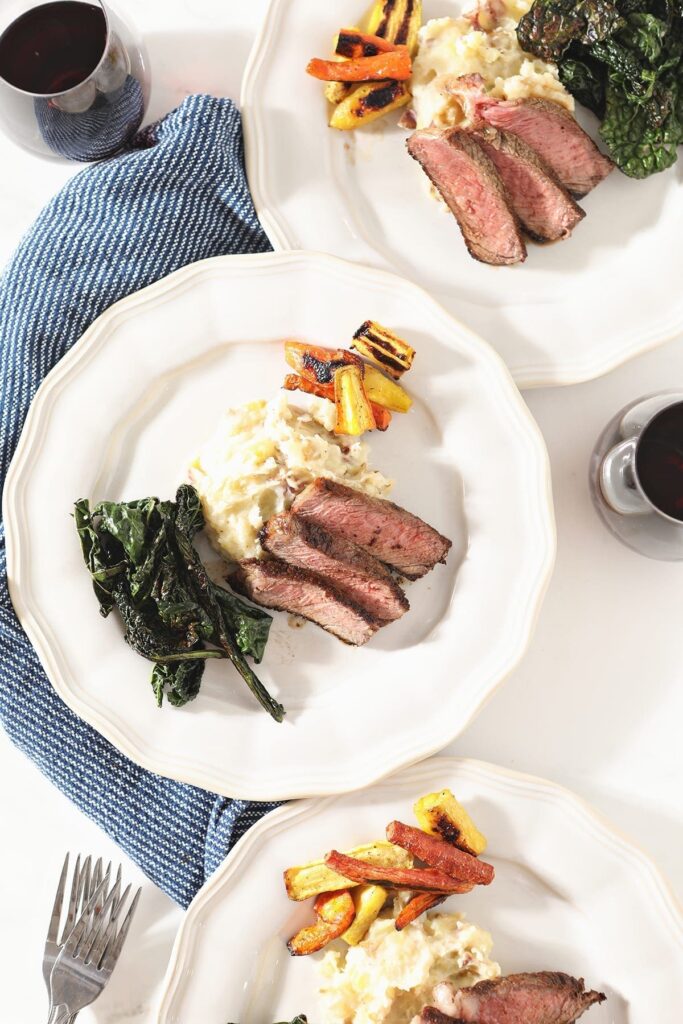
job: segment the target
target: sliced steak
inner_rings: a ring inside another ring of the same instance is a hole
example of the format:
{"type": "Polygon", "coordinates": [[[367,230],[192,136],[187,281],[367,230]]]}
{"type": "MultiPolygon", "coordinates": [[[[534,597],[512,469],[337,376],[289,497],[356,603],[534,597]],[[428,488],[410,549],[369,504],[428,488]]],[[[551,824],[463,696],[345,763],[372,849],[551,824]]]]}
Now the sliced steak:
{"type": "Polygon", "coordinates": [[[356,604],[343,596],[320,576],[277,560],[246,559],[240,562],[237,570],[228,577],[231,586],[254,602],[267,608],[293,613],[314,622],[346,643],[360,647],[371,638],[380,626],[379,622],[356,604]]]}
{"type": "Polygon", "coordinates": [[[526,233],[533,239],[540,242],[553,242],[568,237],[585,214],[550,169],[521,137],[488,125],[470,131],[495,166],[507,190],[512,207],[526,233]]]}
{"type": "Polygon", "coordinates": [[[591,1005],[605,1001],[605,994],[585,990],[583,979],[579,980],[563,973],[551,972],[517,974],[481,982],[468,989],[456,989],[449,981],[438,984],[434,991],[434,1002],[437,1010],[466,1024],[573,1024],[591,1005]]]}
{"type": "Polygon", "coordinates": [[[270,553],[291,564],[321,575],[333,585],[339,593],[354,600],[357,604],[383,623],[391,622],[401,617],[410,607],[407,598],[384,564],[348,539],[338,535],[333,535],[315,524],[290,513],[282,513],[271,518],[261,533],[261,545],[270,553]]]}
{"type": "Polygon", "coordinates": [[[394,567],[400,574],[409,579],[417,579],[424,575],[438,563],[444,563],[452,543],[422,520],[389,501],[373,497],[325,478],[318,478],[306,487],[295,499],[292,509],[297,516],[322,528],[335,536],[342,536],[374,555],[378,559],[394,567]]]}
{"type": "Polygon", "coordinates": [[[557,103],[539,98],[510,101],[499,101],[481,96],[474,105],[475,113],[493,127],[513,133],[531,147],[570,192],[577,197],[587,194],[613,170],[614,163],[601,152],[571,114],[557,103]]]}
{"type": "Polygon", "coordinates": [[[469,252],[476,260],[493,265],[508,265],[522,262],[526,257],[526,250],[516,217],[510,207],[505,188],[493,163],[474,139],[457,129],[447,130],[426,129],[417,131],[407,140],[408,152],[421,166],[457,220],[469,252]]]}

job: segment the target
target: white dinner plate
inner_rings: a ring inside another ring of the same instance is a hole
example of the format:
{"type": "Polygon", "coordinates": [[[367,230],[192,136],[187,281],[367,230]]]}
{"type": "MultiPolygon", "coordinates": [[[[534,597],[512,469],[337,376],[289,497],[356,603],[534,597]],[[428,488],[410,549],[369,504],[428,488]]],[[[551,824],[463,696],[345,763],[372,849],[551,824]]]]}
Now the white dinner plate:
{"type": "Polygon", "coordinates": [[[250,830],[192,902],[175,943],[158,1015],[158,1024],[272,1024],[305,1011],[311,1024],[325,1020],[318,1006],[317,956],[291,959],[284,943],[310,916],[310,908],[287,901],[281,875],[288,866],[321,856],[332,847],[342,849],[383,837],[386,824],[395,818],[411,822],[414,800],[428,792],[448,786],[463,801],[490,842],[484,856],[497,870],[493,884],[451,899],[441,909],[460,912],[493,934],[493,955],[505,973],[550,969],[585,977],[587,986],[607,993],[607,1001],[586,1013],[580,1024],[679,1024],[683,995],[683,916],[671,890],[648,857],[619,835],[576,796],[553,784],[473,760],[436,758],[406,770],[357,795],[291,804],[271,813],[250,830]]]}
{"type": "MultiPolygon", "coordinates": [[[[329,110],[320,84],[304,72],[311,56],[327,57],[334,33],[342,26],[360,23],[369,5],[367,0],[273,0],[245,72],[242,94],[249,185],[263,225],[275,249],[312,248],[393,270],[423,286],[451,312],[496,347],[521,387],[568,384],[596,377],[683,330],[683,292],[680,287],[680,238],[683,231],[683,159],[668,171],[637,182],[616,171],[580,203],[588,213],[569,240],[550,246],[530,246],[526,264],[493,269],[469,257],[454,218],[430,195],[427,178],[405,151],[406,132],[397,127],[398,113],[354,133],[328,129],[329,110]]],[[[459,14],[466,0],[424,0],[425,19],[459,14]]],[[[589,114],[583,124],[595,137],[597,122],[589,114]]]]}
{"type": "Polygon", "coordinates": [[[547,455],[538,430],[502,362],[488,346],[455,322],[420,289],[389,275],[314,253],[215,258],[189,267],[115,305],[96,322],[44,382],[32,406],[8,479],[5,502],[10,587],[14,605],[56,689],[70,706],[135,761],[155,772],[232,796],[263,800],[353,790],[444,747],[466,724],[524,653],[553,563],[555,541],[547,455]],[[286,371],[281,339],[293,336],[333,346],[348,344],[356,327],[369,317],[391,326],[413,342],[418,352],[408,385],[416,400],[409,416],[396,416],[387,434],[370,436],[372,463],[397,481],[393,497],[455,540],[448,562],[409,588],[412,611],[361,649],[349,648],[314,626],[291,629],[286,615],[277,615],[259,675],[289,711],[283,725],[271,721],[227,662],[210,662],[199,698],[184,709],[156,708],[149,682],[150,666],[125,645],[117,615],[100,618],[70,513],[76,498],[127,500],[153,495],[172,498],[194,454],[228,407],[277,394],[286,371]]]}

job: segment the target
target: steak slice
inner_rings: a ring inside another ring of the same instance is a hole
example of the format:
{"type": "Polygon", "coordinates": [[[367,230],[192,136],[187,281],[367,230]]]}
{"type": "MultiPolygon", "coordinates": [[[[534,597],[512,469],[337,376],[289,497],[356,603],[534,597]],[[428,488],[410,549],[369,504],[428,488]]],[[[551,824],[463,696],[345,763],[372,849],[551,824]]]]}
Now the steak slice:
{"type": "Polygon", "coordinates": [[[550,169],[520,136],[485,125],[471,131],[495,166],[506,188],[513,209],[526,233],[533,239],[540,242],[553,242],[568,237],[585,214],[550,169]]]}
{"type": "Polygon", "coordinates": [[[518,136],[533,149],[570,193],[578,197],[587,194],[613,170],[614,163],[603,154],[571,114],[555,102],[537,98],[509,101],[499,101],[488,98],[479,98],[474,105],[475,113],[493,127],[510,132],[518,136]]]}
{"type": "Polygon", "coordinates": [[[360,646],[367,642],[380,627],[380,623],[356,604],[344,597],[320,576],[277,560],[246,559],[240,562],[237,570],[227,577],[231,586],[254,602],[267,608],[289,612],[299,615],[317,624],[347,644],[360,646]]]}
{"type": "Polygon", "coordinates": [[[381,622],[388,623],[401,617],[410,608],[407,598],[384,564],[349,540],[339,535],[334,536],[322,528],[291,513],[282,513],[271,518],[261,532],[261,543],[265,550],[288,563],[321,575],[334,586],[339,593],[351,599],[381,622]]]}
{"type": "Polygon", "coordinates": [[[414,132],[407,142],[408,152],[421,166],[457,220],[469,252],[476,260],[493,265],[508,265],[523,262],[526,257],[526,250],[516,217],[510,207],[505,188],[493,163],[474,139],[457,129],[438,130],[425,129],[414,132]]]}
{"type": "Polygon", "coordinates": [[[605,994],[585,990],[583,981],[562,973],[552,972],[523,973],[481,982],[468,989],[456,989],[449,981],[438,984],[434,991],[434,1001],[437,1010],[466,1024],[573,1024],[591,1005],[605,1001],[605,994]]]}
{"type": "Polygon", "coordinates": [[[335,536],[342,536],[374,555],[378,559],[394,567],[400,574],[409,579],[417,579],[429,572],[436,564],[445,562],[452,543],[422,520],[389,501],[372,497],[349,487],[325,478],[317,478],[298,495],[291,509],[299,518],[317,525],[335,536]]]}

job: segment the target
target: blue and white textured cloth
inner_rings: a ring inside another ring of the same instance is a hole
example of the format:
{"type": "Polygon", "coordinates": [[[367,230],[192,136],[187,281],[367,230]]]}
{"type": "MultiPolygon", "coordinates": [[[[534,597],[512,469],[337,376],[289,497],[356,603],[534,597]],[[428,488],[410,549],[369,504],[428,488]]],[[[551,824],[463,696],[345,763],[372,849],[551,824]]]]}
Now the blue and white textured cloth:
{"type": "MultiPolygon", "coordinates": [[[[74,177],[47,206],[20,245],[0,280],[0,481],[3,485],[30,403],[42,379],[101,312],[117,300],[194,261],[221,254],[265,252],[270,248],[254,212],[244,170],[240,114],[230,101],[194,95],[161,122],[142,132],[123,155],[87,168],[74,177]]],[[[175,783],[138,768],[68,709],[50,685],[14,613],[7,588],[4,524],[0,524],[0,717],[9,736],[69,798],[116,840],[154,882],[184,907],[238,839],[271,805],[229,800],[191,786],[175,783]]]]}

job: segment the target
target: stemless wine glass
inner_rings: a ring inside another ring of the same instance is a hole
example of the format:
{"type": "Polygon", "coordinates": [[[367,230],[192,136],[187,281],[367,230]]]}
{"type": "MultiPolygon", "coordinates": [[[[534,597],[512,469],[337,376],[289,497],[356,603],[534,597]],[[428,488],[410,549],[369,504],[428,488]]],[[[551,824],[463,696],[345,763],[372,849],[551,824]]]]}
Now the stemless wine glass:
{"type": "Polygon", "coordinates": [[[666,391],[638,399],[620,411],[609,423],[600,437],[593,452],[590,467],[590,487],[596,509],[610,530],[625,544],[648,557],[664,560],[683,560],[683,391],[666,391]]]}
{"type": "Polygon", "coordinates": [[[35,0],[0,0],[0,126],[18,145],[44,156],[86,161],[103,159],[119,150],[141,124],[149,97],[149,72],[145,49],[135,30],[102,0],[58,0],[36,5],[35,0]]]}

